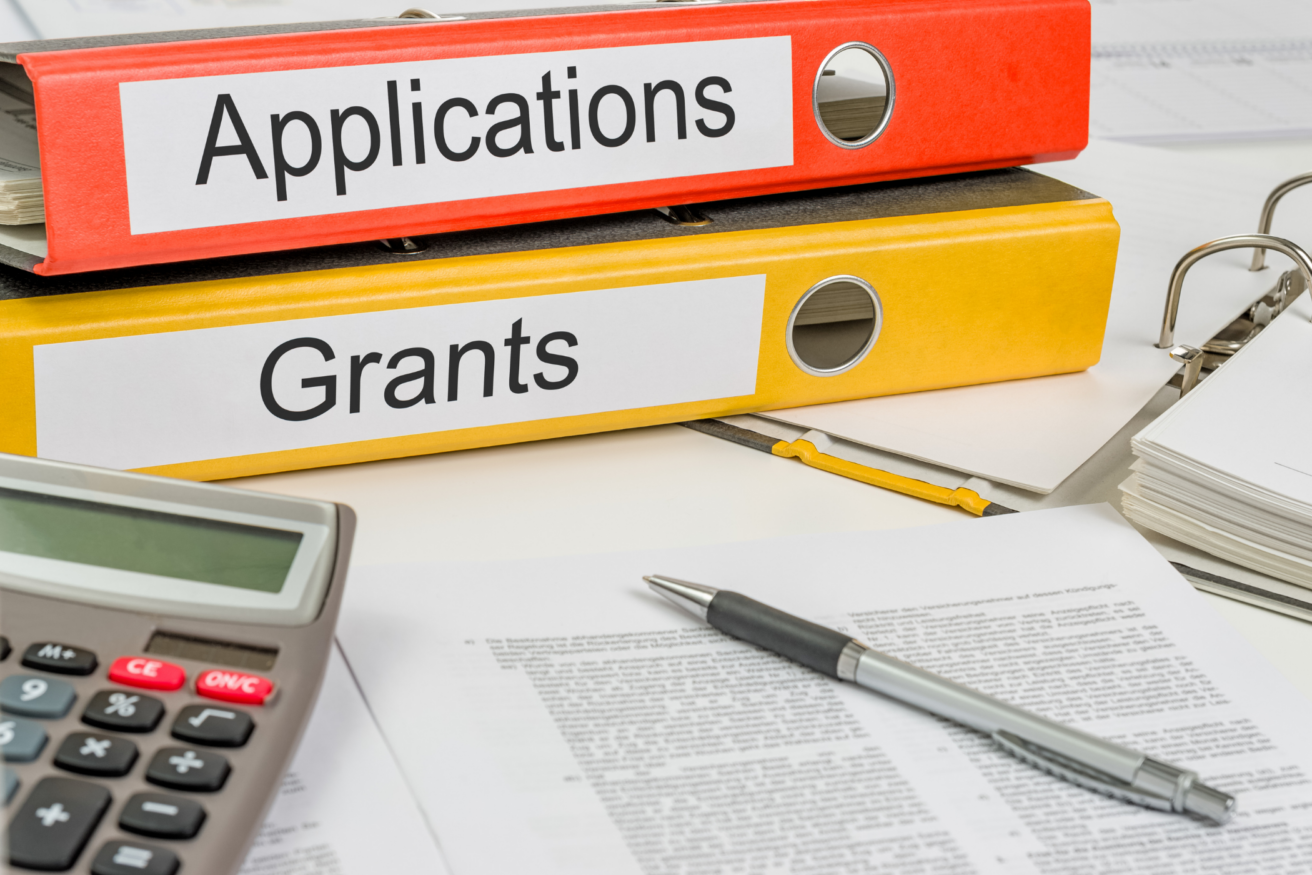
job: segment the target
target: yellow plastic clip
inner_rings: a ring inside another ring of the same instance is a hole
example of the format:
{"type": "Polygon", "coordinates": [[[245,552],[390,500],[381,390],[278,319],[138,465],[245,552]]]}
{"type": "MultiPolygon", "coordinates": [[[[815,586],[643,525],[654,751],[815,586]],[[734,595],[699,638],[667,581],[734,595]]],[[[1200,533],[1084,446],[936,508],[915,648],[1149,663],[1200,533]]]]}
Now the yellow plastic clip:
{"type": "Polygon", "coordinates": [[[991,503],[972,490],[964,488],[950,489],[844,460],[821,452],[811,441],[800,438],[791,442],[779,441],[771,449],[772,454],[786,458],[797,458],[809,466],[868,484],[941,504],[959,507],[980,517],[991,503]]]}

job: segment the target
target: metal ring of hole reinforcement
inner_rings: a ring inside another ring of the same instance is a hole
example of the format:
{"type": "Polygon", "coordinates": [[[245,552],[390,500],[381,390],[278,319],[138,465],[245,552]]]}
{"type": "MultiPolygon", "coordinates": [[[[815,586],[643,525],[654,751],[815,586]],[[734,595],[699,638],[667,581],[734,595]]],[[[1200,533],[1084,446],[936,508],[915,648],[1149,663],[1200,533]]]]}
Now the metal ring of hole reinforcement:
{"type": "Polygon", "coordinates": [[[895,88],[893,72],[890,63],[880,51],[868,43],[857,41],[842,44],[831,51],[823,60],[817,71],[812,91],[813,114],[818,127],[822,133],[829,141],[842,148],[849,149],[863,148],[882,136],[888,125],[894,109],[895,99],[895,88]],[[886,89],[886,99],[882,116],[873,131],[859,140],[853,141],[842,140],[831,133],[824,122],[820,112],[819,91],[821,80],[829,64],[838,54],[850,49],[855,49],[864,51],[873,57],[880,67],[885,79],[886,89]]]}
{"type": "Polygon", "coordinates": [[[835,275],[817,282],[804,293],[793,308],[786,323],[785,334],[786,347],[791,359],[798,368],[811,375],[823,377],[834,376],[845,372],[860,364],[869,353],[878,339],[882,329],[883,314],[881,298],[870,283],[854,275],[835,275]],[[794,330],[796,321],[804,306],[812,296],[836,283],[850,283],[858,286],[869,296],[873,307],[873,324],[870,336],[859,351],[841,365],[833,368],[817,368],[809,364],[801,357],[794,344],[794,330]]]}
{"type": "Polygon", "coordinates": [[[1250,234],[1225,237],[1209,242],[1190,251],[1176,265],[1171,276],[1161,332],[1157,348],[1170,349],[1174,344],[1174,332],[1184,278],[1189,269],[1200,260],[1212,254],[1233,249],[1256,247],[1273,250],[1285,255],[1295,262],[1309,288],[1312,288],[1312,258],[1299,246],[1286,239],[1265,234],[1250,234]]]}
{"type": "MultiPolygon", "coordinates": [[[[1307,172],[1291,178],[1281,183],[1270,193],[1265,202],[1260,217],[1258,234],[1270,234],[1276,206],[1284,196],[1295,189],[1312,182],[1312,172],[1307,172]]],[[[1265,248],[1260,247],[1255,250],[1249,271],[1259,271],[1265,269],[1265,248]]]]}
{"type": "Polygon", "coordinates": [[[441,17],[425,9],[419,8],[409,8],[397,17],[401,19],[437,19],[441,17]]]}

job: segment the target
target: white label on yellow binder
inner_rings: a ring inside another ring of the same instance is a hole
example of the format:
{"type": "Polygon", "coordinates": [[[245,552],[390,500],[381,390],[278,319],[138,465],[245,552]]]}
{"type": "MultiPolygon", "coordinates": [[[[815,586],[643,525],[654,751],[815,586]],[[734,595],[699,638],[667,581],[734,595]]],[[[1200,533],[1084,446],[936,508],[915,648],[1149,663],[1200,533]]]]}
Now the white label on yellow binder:
{"type": "Polygon", "coordinates": [[[38,455],[122,470],[476,427],[748,395],[755,393],[765,277],[758,275],[405,309],[41,345],[34,348],[38,455]]]}
{"type": "Polygon", "coordinates": [[[791,38],[773,37],[449,59],[120,83],[128,200],[132,234],[139,234],[775,167],[793,164],[791,38]]]}

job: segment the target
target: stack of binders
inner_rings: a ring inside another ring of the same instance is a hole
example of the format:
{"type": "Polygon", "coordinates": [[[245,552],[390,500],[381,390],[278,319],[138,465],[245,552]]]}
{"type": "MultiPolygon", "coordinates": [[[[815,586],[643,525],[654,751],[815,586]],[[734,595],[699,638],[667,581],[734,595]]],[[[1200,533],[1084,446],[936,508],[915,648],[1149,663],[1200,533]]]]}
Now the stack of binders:
{"type": "Polygon", "coordinates": [[[199,479],[258,474],[1081,370],[1099,360],[1119,233],[1106,200],[1017,166],[1075,156],[1087,143],[1090,11],[1087,0],[668,0],[576,9],[434,17],[414,9],[401,18],[1,45],[0,96],[32,107],[5,111],[23,124],[0,125],[0,153],[29,129],[36,161],[0,171],[39,176],[43,195],[0,221],[46,220],[0,228],[0,451],[199,479]]]}

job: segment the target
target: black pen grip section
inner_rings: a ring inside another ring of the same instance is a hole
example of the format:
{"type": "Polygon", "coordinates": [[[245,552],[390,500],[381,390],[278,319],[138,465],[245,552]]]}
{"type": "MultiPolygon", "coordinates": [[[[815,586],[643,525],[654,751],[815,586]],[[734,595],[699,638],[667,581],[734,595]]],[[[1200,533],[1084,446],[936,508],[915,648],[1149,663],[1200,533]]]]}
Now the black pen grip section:
{"type": "Polygon", "coordinates": [[[737,593],[721,591],[711,601],[707,614],[708,623],[721,631],[787,657],[831,677],[837,677],[837,664],[842,650],[852,639],[846,635],[778,610],[737,593]]]}

